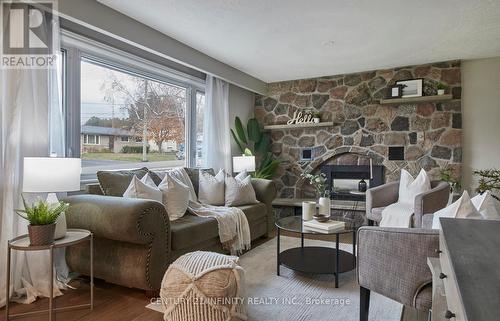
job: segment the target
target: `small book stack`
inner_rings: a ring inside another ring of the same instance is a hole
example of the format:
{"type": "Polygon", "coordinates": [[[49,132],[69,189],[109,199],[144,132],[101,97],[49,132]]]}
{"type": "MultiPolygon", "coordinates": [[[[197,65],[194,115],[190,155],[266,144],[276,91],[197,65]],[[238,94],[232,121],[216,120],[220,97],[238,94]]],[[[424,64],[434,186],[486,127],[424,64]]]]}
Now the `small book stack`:
{"type": "Polygon", "coordinates": [[[335,231],[344,229],[345,227],[345,222],[331,220],[327,222],[319,222],[315,220],[311,220],[309,221],[305,221],[303,224],[304,228],[313,232],[329,234],[335,231]]]}

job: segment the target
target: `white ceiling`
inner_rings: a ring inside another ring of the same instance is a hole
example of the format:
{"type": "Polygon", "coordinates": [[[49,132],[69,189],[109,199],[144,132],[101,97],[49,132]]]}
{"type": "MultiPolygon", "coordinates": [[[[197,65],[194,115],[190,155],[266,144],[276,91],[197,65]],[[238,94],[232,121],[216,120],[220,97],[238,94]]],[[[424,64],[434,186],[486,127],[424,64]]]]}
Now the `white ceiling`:
{"type": "Polygon", "coordinates": [[[135,19],[212,57],[266,82],[305,78],[456,59],[469,59],[500,56],[500,0],[292,0],[148,0],[134,1],[112,0],[97,0],[102,3],[135,19]]]}

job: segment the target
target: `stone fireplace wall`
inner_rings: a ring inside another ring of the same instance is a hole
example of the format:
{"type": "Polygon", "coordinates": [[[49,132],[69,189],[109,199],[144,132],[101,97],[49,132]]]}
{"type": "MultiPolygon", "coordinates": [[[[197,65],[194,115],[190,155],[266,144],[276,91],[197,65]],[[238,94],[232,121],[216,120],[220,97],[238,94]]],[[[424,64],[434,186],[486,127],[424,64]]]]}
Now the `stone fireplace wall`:
{"type": "Polygon", "coordinates": [[[413,66],[318,78],[279,82],[269,84],[268,96],[256,95],[255,106],[255,117],[264,125],[287,123],[296,110],[313,110],[321,112],[321,121],[334,121],[334,126],[320,128],[275,130],[271,131],[272,143],[271,148],[274,155],[283,161],[276,178],[281,197],[302,197],[311,194],[300,178],[301,173],[318,171],[321,164],[366,164],[371,157],[374,164],[385,166],[385,181],[397,180],[401,169],[404,168],[415,174],[422,168],[428,171],[433,179],[438,179],[440,170],[448,165],[456,177],[461,177],[462,150],[461,145],[461,78],[459,60],[425,65],[413,66]],[[424,78],[424,95],[435,95],[437,83],[442,82],[448,87],[446,91],[454,96],[452,100],[437,102],[425,102],[416,104],[380,105],[379,100],[386,97],[388,86],[393,85],[396,81],[415,78],[424,78]],[[388,146],[405,146],[404,161],[393,161],[388,159],[388,146]],[[299,153],[302,147],[312,147],[315,160],[306,162],[299,161],[299,153]]]}

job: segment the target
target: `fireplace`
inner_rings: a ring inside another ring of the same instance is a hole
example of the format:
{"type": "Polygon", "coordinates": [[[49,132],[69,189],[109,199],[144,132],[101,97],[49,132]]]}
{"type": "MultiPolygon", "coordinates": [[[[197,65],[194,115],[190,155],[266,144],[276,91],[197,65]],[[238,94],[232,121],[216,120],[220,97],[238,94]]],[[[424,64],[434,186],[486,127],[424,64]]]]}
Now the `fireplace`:
{"type": "Polygon", "coordinates": [[[325,174],[327,178],[327,188],[330,192],[331,198],[335,200],[340,200],[365,201],[365,195],[357,194],[352,194],[350,190],[357,190],[357,181],[363,179],[369,182],[369,187],[375,187],[384,184],[384,166],[380,165],[323,165],[321,168],[321,172],[325,174]],[[351,181],[355,179],[356,183],[349,188],[337,188],[335,183],[339,180],[347,180],[351,181]]]}

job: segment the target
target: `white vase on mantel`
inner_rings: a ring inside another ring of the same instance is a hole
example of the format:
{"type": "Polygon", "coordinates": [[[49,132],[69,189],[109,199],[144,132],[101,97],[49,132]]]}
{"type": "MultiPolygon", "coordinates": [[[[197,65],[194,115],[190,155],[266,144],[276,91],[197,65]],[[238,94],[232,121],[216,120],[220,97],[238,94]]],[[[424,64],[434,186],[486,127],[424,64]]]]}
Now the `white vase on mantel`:
{"type": "Polygon", "coordinates": [[[319,200],[319,214],[324,215],[330,216],[331,204],[331,199],[328,197],[320,197],[319,200]]]}

